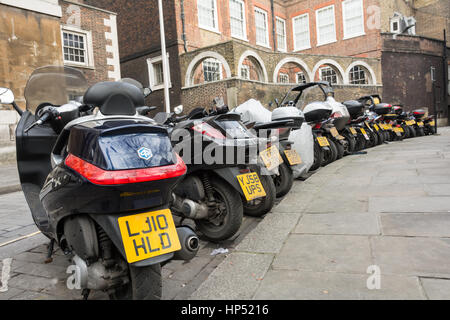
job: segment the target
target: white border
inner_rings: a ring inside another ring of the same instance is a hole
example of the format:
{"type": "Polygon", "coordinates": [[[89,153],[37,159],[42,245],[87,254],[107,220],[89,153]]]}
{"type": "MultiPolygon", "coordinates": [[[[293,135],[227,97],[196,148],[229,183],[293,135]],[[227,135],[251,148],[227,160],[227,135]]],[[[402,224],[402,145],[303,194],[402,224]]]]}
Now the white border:
{"type": "Polygon", "coordinates": [[[365,26],[364,7],[363,0],[344,0],[342,3],[342,8],[343,28],[343,40],[349,39],[365,35],[365,26]],[[346,34],[346,7],[350,1],[351,2],[353,1],[359,1],[361,6],[361,10],[362,26],[362,31],[359,32],[354,34],[346,34]]]}
{"type": "Polygon", "coordinates": [[[336,33],[336,24],[335,7],[334,5],[330,5],[316,10],[316,26],[317,42],[317,46],[325,45],[328,44],[332,43],[337,42],[336,33]],[[334,39],[327,42],[324,42],[320,41],[319,24],[319,20],[318,15],[320,11],[323,11],[330,8],[331,6],[332,8],[333,14],[334,20],[333,18],[334,34],[334,39]]]}
{"type": "Polygon", "coordinates": [[[277,51],[282,52],[287,52],[287,39],[286,20],[277,16],[276,15],[275,24],[275,31],[277,47],[277,51]],[[277,25],[277,21],[279,21],[283,22],[284,30],[284,49],[280,49],[278,45],[278,40],[277,25]]]}
{"type": "MultiPolygon", "coordinates": [[[[150,88],[153,91],[164,89],[164,83],[163,83],[159,85],[155,85],[154,80],[155,71],[154,70],[154,64],[162,61],[162,56],[156,56],[158,57],[148,58],[147,61],[149,78],[149,82],[150,88]]],[[[172,87],[170,74],[169,72],[168,78],[169,88],[171,88],[172,87]]],[[[167,52],[167,58],[169,61],[169,55],[167,52]]]]}
{"type": "Polygon", "coordinates": [[[257,45],[262,46],[267,48],[271,48],[269,45],[269,32],[268,15],[266,11],[260,8],[255,6],[254,9],[254,13],[258,12],[264,15],[265,19],[266,29],[266,43],[260,43],[257,41],[256,32],[256,13],[255,16],[255,41],[257,45]]]}
{"type": "Polygon", "coordinates": [[[248,57],[252,57],[257,60],[262,70],[262,82],[268,83],[268,76],[266,68],[264,63],[262,59],[256,52],[251,50],[246,50],[241,56],[238,63],[238,72],[239,78],[241,73],[241,68],[243,64],[243,61],[248,57]]]}
{"type": "Polygon", "coordinates": [[[363,61],[354,61],[354,62],[350,64],[347,68],[345,73],[347,78],[347,84],[351,85],[350,82],[350,70],[355,66],[360,65],[364,67],[369,73],[371,78],[371,84],[369,81],[368,85],[377,85],[377,79],[374,71],[370,65],[363,61]]]}
{"type": "Polygon", "coordinates": [[[246,15],[246,13],[245,2],[241,0],[228,0],[230,1],[234,1],[238,2],[242,4],[243,14],[243,37],[242,37],[235,35],[232,34],[231,21],[231,9],[229,6],[230,24],[230,33],[232,38],[240,39],[241,40],[248,41],[247,34],[246,15]]]}
{"type": "Polygon", "coordinates": [[[305,13],[294,17],[292,19],[293,39],[293,43],[294,51],[299,51],[309,49],[311,48],[311,44],[310,25],[310,20],[309,13],[305,13]],[[295,19],[301,18],[306,16],[307,17],[308,39],[308,45],[298,48],[297,49],[296,42],[296,36],[295,23],[295,19]]]}
{"type": "Polygon", "coordinates": [[[229,65],[225,58],[221,55],[215,52],[211,51],[200,52],[194,59],[192,59],[188,66],[185,76],[184,88],[185,87],[189,87],[193,86],[192,79],[192,74],[195,70],[194,69],[198,64],[202,60],[209,57],[214,58],[220,61],[225,71],[225,79],[231,77],[231,70],[229,65]]]}
{"type": "Polygon", "coordinates": [[[336,84],[344,84],[344,85],[348,84],[348,77],[347,77],[345,72],[339,63],[334,60],[330,59],[323,59],[316,63],[313,69],[312,74],[312,79],[314,79],[317,72],[321,65],[323,65],[327,64],[333,66],[337,69],[340,74],[340,77],[338,77],[338,83],[336,84]]]}
{"type": "Polygon", "coordinates": [[[208,26],[202,26],[200,19],[198,5],[199,0],[197,0],[197,16],[198,24],[199,28],[209,31],[210,31],[221,34],[220,33],[219,28],[218,13],[217,4],[217,0],[213,0],[214,2],[214,17],[216,28],[212,28],[208,26]]]}
{"type": "Polygon", "coordinates": [[[61,48],[63,56],[62,58],[64,65],[69,66],[81,67],[90,68],[95,68],[94,56],[92,36],[92,31],[85,30],[72,26],[65,25],[61,25],[60,27],[61,33],[60,31],[61,39],[61,48]],[[72,33],[77,33],[85,36],[86,40],[86,44],[87,61],[84,63],[79,63],[71,61],[65,61],[64,56],[64,43],[63,32],[65,31],[72,33]]]}
{"type": "Polygon", "coordinates": [[[280,70],[283,65],[290,62],[295,63],[301,66],[304,71],[305,75],[307,79],[307,83],[308,82],[314,81],[310,79],[314,79],[310,70],[306,63],[302,60],[298,58],[294,57],[288,57],[283,59],[276,65],[276,66],[274,70],[273,79],[273,83],[277,83],[278,78],[278,74],[280,70]]]}
{"type": "Polygon", "coordinates": [[[32,11],[49,15],[58,17],[62,17],[62,10],[57,0],[52,1],[53,3],[49,1],[37,0],[0,0],[0,4],[3,4],[23,9],[32,11]]]}

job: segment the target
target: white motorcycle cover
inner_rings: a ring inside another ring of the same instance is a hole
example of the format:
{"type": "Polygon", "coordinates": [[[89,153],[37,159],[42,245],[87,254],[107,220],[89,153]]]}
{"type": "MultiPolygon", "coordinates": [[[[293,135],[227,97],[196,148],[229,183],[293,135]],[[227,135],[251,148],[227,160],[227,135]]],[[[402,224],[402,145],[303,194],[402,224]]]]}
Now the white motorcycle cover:
{"type": "MultiPolygon", "coordinates": [[[[312,165],[314,160],[314,149],[312,129],[307,123],[303,123],[301,128],[297,130],[293,130],[288,139],[294,142],[293,147],[299,154],[303,163],[292,167],[294,178],[297,178],[308,171],[312,165]]],[[[241,118],[243,122],[267,122],[271,121],[271,114],[273,113],[263,106],[258,100],[251,99],[231,110],[232,111],[241,114],[241,118]]]]}

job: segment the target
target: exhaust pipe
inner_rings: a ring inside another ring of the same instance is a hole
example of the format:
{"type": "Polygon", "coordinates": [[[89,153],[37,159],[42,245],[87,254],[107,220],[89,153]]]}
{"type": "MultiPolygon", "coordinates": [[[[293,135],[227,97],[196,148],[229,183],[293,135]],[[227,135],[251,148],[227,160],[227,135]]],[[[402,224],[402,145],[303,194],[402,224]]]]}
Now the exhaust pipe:
{"type": "Polygon", "coordinates": [[[206,204],[201,204],[189,199],[186,199],[177,195],[173,194],[172,197],[173,198],[172,203],[172,208],[176,211],[182,213],[186,217],[195,220],[208,218],[209,209],[206,204]]]}
{"type": "Polygon", "coordinates": [[[199,239],[195,233],[192,229],[186,226],[176,227],[181,246],[180,250],[175,252],[174,255],[173,260],[183,260],[187,261],[195,257],[199,249],[199,239]]]}

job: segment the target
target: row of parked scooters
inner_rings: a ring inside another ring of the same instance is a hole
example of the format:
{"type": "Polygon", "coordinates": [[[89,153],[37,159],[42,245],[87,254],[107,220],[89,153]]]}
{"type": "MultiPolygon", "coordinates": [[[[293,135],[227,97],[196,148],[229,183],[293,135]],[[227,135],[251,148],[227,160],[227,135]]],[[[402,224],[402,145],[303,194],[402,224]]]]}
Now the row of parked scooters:
{"type": "Polygon", "coordinates": [[[0,104],[11,104],[21,117],[16,132],[17,162],[22,188],[36,225],[50,241],[47,259],[50,261],[56,243],[64,253],[72,256],[76,269],[76,288],[82,289],[83,297],[87,299],[90,290],[103,290],[113,299],[159,299],[161,295],[161,266],[173,259],[190,260],[197,254],[200,238],[216,242],[232,238],[240,228],[244,214],[261,218],[273,208],[276,198],[286,195],[292,187],[295,167],[301,164],[302,160],[289,138],[291,133],[307,124],[311,125],[314,139],[314,162],[310,170],[315,170],[343,156],[381,143],[413,136],[433,133],[433,122],[419,110],[408,116],[401,108],[382,103],[377,95],[339,104],[334,100],[331,86],[324,81],[295,86],[272,111],[272,120],[267,122],[242,121],[240,113],[228,109],[221,99],[216,99],[213,109],[197,108],[182,116],[182,107],[176,107],[173,113],[160,112],[151,118],[148,113],[157,108],[145,106],[144,99],[151,91],[132,79],[124,79],[118,82],[102,82],[89,87],[82,73],[77,69],[50,66],[35,70],[28,81],[25,93],[27,108],[24,112],[15,102],[12,90],[0,87],[0,104]],[[302,95],[312,87],[321,89],[324,99],[302,105],[302,95]]]}

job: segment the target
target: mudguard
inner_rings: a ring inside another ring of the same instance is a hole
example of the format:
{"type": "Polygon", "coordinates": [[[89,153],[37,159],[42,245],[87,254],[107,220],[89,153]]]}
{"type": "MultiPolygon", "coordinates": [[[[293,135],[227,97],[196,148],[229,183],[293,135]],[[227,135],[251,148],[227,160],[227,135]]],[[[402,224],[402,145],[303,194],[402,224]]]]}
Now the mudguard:
{"type": "Polygon", "coordinates": [[[223,168],[212,170],[212,171],[225,181],[228,182],[230,186],[231,186],[240,193],[240,195],[244,196],[244,194],[240,185],[238,181],[237,176],[241,174],[238,167],[225,167],[227,168],[223,168]]]}

